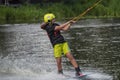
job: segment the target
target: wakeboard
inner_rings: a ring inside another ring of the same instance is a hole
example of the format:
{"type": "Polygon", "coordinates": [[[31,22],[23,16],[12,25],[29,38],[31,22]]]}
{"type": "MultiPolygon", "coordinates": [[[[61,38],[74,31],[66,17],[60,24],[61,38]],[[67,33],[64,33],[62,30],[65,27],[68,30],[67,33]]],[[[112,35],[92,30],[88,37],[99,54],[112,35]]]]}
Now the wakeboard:
{"type": "Polygon", "coordinates": [[[81,80],[86,80],[84,79],[88,76],[87,75],[83,75],[81,76],[77,76],[73,77],[74,79],[81,80]]]}
{"type": "Polygon", "coordinates": [[[72,76],[68,76],[64,75],[68,78],[65,80],[88,80],[87,77],[87,75],[80,76],[76,76],[72,77],[74,76],[70,77],[72,76]]]}

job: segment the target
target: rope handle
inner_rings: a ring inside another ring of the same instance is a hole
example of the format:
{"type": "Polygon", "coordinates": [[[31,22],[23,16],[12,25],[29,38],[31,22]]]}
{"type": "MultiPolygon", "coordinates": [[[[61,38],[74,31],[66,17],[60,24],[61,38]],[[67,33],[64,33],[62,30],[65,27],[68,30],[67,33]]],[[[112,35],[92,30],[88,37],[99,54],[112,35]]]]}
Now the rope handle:
{"type": "Polygon", "coordinates": [[[84,12],[77,16],[72,19],[73,21],[77,21],[89,11],[99,4],[102,0],[100,0],[95,3],[90,7],[84,11],[84,12]]]}

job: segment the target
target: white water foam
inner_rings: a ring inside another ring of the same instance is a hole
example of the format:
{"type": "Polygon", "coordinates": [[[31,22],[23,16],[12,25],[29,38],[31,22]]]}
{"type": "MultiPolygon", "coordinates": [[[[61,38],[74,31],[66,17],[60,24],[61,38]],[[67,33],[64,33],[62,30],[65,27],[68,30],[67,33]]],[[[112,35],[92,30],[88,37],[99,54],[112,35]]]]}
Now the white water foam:
{"type": "MultiPolygon", "coordinates": [[[[37,62],[37,59],[34,60],[34,58],[32,58],[32,60],[27,61],[27,59],[19,59],[14,61],[8,60],[10,59],[6,59],[0,60],[3,62],[0,62],[0,80],[76,80],[71,78],[70,78],[60,75],[58,75],[56,71],[57,71],[56,67],[57,66],[52,64],[54,63],[50,64],[41,64],[37,63],[33,62],[36,61],[37,62]],[[54,65],[50,67],[49,67],[50,65],[54,65]],[[34,61],[32,61],[33,59],[34,61]],[[50,69],[52,70],[49,70],[50,69]]],[[[93,80],[112,80],[112,76],[109,75],[98,71],[99,72],[95,72],[87,71],[89,72],[84,71],[83,73],[85,74],[89,74],[87,75],[93,80]]],[[[64,70],[65,75],[69,75],[70,77],[74,77],[75,72],[70,70],[68,71],[64,70]]]]}
{"type": "Polygon", "coordinates": [[[99,72],[101,73],[97,72],[99,73],[95,72],[85,72],[85,74],[87,74],[90,79],[95,80],[113,80],[113,77],[107,74],[103,73],[99,72]]]}

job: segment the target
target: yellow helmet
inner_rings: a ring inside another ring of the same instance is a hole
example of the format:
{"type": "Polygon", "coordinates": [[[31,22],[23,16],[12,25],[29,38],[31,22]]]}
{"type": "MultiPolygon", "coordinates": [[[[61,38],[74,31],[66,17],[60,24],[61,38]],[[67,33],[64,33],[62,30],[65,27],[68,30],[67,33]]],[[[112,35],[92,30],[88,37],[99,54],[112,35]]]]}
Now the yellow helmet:
{"type": "Polygon", "coordinates": [[[51,13],[47,13],[49,14],[45,14],[44,17],[44,22],[49,22],[56,17],[55,16],[55,15],[51,13]]]}

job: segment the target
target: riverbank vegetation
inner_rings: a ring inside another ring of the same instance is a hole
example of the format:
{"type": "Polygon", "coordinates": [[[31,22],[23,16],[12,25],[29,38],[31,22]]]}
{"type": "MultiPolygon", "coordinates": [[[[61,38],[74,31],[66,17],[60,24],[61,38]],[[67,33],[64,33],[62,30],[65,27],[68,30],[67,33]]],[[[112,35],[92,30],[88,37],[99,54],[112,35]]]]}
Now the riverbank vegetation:
{"type": "MultiPolygon", "coordinates": [[[[57,20],[62,21],[60,20],[65,20],[70,19],[78,15],[84,11],[89,7],[94,4],[96,0],[89,0],[91,1],[87,0],[66,0],[63,2],[54,2],[56,3],[51,2],[47,3],[33,4],[23,4],[17,7],[10,6],[6,6],[2,5],[0,7],[0,24],[5,23],[24,23],[28,22],[26,23],[37,22],[41,22],[43,19],[44,14],[49,13],[47,12],[51,12],[55,14],[57,19],[57,20]]],[[[95,7],[95,8],[90,11],[83,17],[81,18],[119,18],[120,16],[120,1],[118,0],[104,0],[99,4],[95,7]]]]}

